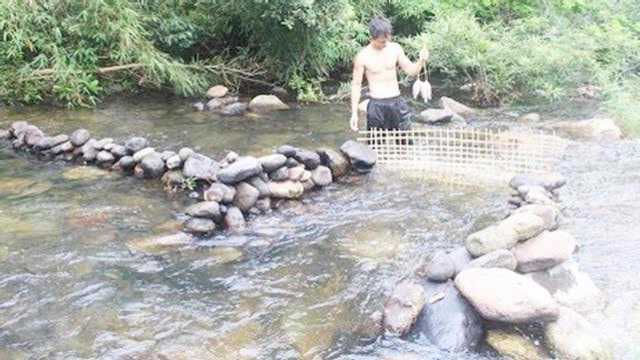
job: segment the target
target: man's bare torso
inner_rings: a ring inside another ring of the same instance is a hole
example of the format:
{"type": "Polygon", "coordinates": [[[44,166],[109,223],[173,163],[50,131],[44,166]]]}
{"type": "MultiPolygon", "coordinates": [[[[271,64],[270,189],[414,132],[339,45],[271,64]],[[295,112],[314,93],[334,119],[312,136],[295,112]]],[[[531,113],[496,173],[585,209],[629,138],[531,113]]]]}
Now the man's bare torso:
{"type": "Polygon", "coordinates": [[[378,50],[369,45],[362,49],[358,55],[364,65],[366,78],[369,86],[369,97],[377,99],[382,99],[395,97],[400,95],[400,91],[397,76],[397,69],[399,57],[402,52],[402,50],[399,44],[391,42],[386,45],[383,49],[378,50]]]}

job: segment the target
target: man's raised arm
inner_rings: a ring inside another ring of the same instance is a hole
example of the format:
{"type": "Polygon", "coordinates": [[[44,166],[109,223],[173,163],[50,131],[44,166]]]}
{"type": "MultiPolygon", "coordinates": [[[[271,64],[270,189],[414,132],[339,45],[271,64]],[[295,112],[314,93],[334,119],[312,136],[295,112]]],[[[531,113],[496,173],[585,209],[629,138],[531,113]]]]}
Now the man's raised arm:
{"type": "Polygon", "coordinates": [[[399,55],[398,62],[402,70],[406,73],[411,76],[418,76],[429,56],[429,52],[426,48],[421,50],[418,61],[416,63],[412,63],[405,53],[403,49],[398,45],[399,49],[399,55]]]}
{"type": "Polygon", "coordinates": [[[358,131],[358,106],[360,101],[361,93],[362,83],[364,72],[364,65],[361,59],[359,53],[354,60],[353,72],[353,76],[351,88],[351,113],[350,126],[353,131],[358,131]]]}

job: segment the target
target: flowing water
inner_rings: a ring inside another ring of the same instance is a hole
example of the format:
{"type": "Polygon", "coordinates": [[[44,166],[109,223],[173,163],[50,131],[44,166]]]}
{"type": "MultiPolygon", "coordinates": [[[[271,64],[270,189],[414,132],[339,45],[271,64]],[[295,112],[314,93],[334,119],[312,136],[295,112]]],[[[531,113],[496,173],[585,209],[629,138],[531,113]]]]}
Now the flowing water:
{"type": "MultiPolygon", "coordinates": [[[[247,233],[220,234],[180,248],[148,248],[142,239],[175,231],[188,197],[165,195],[158,183],[60,163],[44,163],[2,147],[0,157],[0,359],[377,359],[391,354],[417,353],[428,359],[498,359],[490,350],[456,356],[438,351],[424,338],[394,339],[376,338],[372,314],[380,309],[387,293],[397,281],[410,274],[436,250],[458,247],[468,233],[504,216],[508,192],[505,188],[463,189],[401,179],[382,170],[317,191],[305,200],[251,220],[247,233]]],[[[346,106],[320,105],[262,117],[223,118],[207,113],[194,113],[183,100],[154,98],[113,101],[97,110],[70,111],[35,108],[19,111],[0,110],[0,127],[16,120],[28,120],[52,135],[85,126],[95,137],[112,137],[119,141],[133,135],[147,136],[158,149],[176,149],[189,145],[206,154],[222,156],[230,149],[242,154],[262,155],[285,143],[313,148],[338,145],[349,137],[346,106]]],[[[580,264],[613,301],[606,322],[608,333],[618,335],[617,352],[625,355],[631,344],[640,342],[640,285],[635,276],[640,270],[637,224],[640,214],[638,143],[629,141],[607,146],[573,143],[560,170],[570,179],[562,193],[569,217],[565,226],[581,240],[580,264]],[[630,314],[635,314],[633,322],[623,321],[630,314]]]]}

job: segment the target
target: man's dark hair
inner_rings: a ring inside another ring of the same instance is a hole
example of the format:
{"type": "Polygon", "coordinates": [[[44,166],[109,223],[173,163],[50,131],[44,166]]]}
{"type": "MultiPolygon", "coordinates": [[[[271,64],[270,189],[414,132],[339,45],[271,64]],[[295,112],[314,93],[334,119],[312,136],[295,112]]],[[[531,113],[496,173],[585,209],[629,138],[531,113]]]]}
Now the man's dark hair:
{"type": "Polygon", "coordinates": [[[380,16],[375,16],[369,23],[369,31],[372,38],[377,38],[393,34],[392,33],[392,26],[389,20],[384,17],[380,16]]]}

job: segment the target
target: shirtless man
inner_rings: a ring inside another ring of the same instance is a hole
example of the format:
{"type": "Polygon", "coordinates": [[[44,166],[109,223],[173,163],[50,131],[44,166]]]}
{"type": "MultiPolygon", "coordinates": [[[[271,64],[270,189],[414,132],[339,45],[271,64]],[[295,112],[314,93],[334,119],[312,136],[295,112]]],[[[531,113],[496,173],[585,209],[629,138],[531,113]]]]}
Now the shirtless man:
{"type": "Polygon", "coordinates": [[[371,37],[370,43],[359,52],[354,60],[351,100],[351,107],[352,111],[350,125],[353,131],[358,131],[358,107],[360,100],[363,75],[366,75],[369,86],[369,95],[370,99],[367,109],[367,129],[375,128],[407,130],[411,128],[412,111],[401,97],[396,72],[397,65],[410,76],[418,76],[429,56],[428,49],[422,49],[417,63],[412,63],[406,55],[399,44],[391,41],[392,27],[389,21],[382,17],[376,17],[368,24],[371,37]]]}

